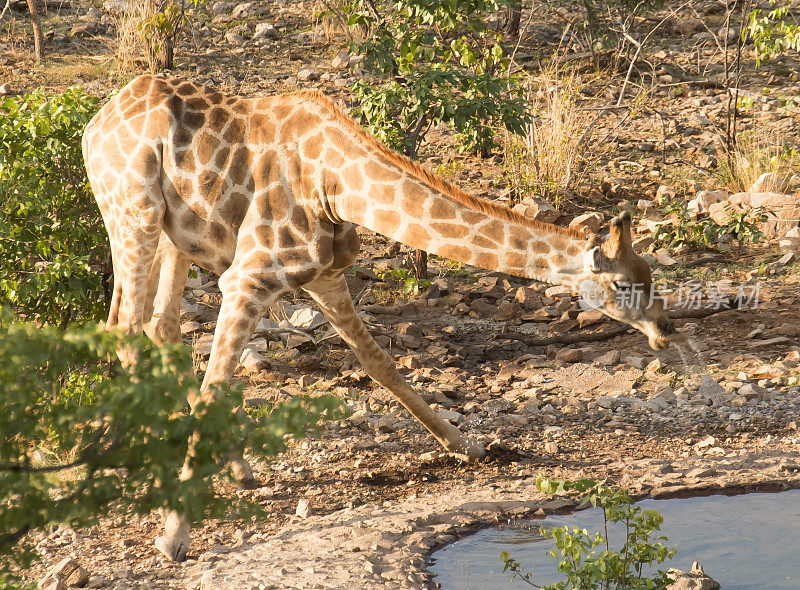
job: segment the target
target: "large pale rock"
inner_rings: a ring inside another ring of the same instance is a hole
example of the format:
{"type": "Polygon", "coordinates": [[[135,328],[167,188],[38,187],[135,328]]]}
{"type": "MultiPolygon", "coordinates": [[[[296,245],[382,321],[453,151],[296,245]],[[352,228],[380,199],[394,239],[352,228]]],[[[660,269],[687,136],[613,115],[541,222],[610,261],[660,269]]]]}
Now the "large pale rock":
{"type": "Polygon", "coordinates": [[[40,582],[40,588],[50,590],[59,590],[69,587],[81,587],[85,586],[89,579],[89,575],[88,571],[78,564],[74,558],[65,558],[53,567],[40,582]]]}
{"type": "Polygon", "coordinates": [[[695,212],[699,214],[703,214],[708,213],[710,206],[716,203],[725,202],[727,201],[727,192],[722,190],[701,190],[695,197],[695,198],[688,202],[687,206],[690,212],[695,212]]]}
{"type": "Polygon", "coordinates": [[[687,573],[680,570],[671,569],[667,575],[673,582],[668,586],[668,590],[720,590],[720,584],[704,573],[702,566],[698,562],[694,562],[691,571],[687,573]]]}
{"type": "Polygon", "coordinates": [[[750,193],[785,193],[789,188],[789,180],[773,172],[763,173],[751,186],[749,190],[750,193]]]}
{"type": "Polygon", "coordinates": [[[280,38],[280,33],[276,27],[272,24],[267,22],[263,22],[257,24],[255,28],[253,39],[255,40],[259,40],[263,38],[276,40],[280,38]]]}
{"type": "Polygon", "coordinates": [[[520,203],[514,206],[512,210],[525,216],[547,223],[552,223],[557,220],[560,215],[551,204],[542,199],[527,197],[520,203]]]}
{"type": "Polygon", "coordinates": [[[590,212],[577,216],[570,222],[569,227],[590,233],[597,233],[603,220],[602,214],[598,212],[590,212]]]}
{"type": "Polygon", "coordinates": [[[335,69],[346,69],[349,67],[350,59],[350,55],[348,51],[342,49],[334,58],[331,63],[331,66],[335,69]]]}

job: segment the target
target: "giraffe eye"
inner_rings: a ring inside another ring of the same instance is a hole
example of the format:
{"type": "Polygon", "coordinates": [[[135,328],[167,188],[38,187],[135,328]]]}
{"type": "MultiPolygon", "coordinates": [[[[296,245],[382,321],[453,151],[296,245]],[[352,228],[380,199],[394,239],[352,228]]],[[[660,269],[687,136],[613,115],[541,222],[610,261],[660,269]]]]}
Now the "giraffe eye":
{"type": "Polygon", "coordinates": [[[631,284],[626,282],[616,281],[615,280],[612,284],[613,289],[616,291],[629,291],[631,288],[631,284]]]}

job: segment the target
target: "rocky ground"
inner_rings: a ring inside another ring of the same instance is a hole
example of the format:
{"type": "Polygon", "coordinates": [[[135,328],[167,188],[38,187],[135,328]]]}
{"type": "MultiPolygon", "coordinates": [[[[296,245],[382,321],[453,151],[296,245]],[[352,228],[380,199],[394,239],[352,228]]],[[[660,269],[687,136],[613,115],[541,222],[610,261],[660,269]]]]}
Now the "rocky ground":
{"type": "MultiPolygon", "coordinates": [[[[638,220],[636,244],[654,266],[654,278],[670,292],[669,302],[688,343],[665,351],[651,352],[644,337],[582,308],[572,296],[558,289],[432,259],[432,286],[417,295],[404,295],[396,274],[407,252],[381,237],[363,231],[364,254],[347,277],[360,314],[421,394],[447,419],[489,446],[487,458],[468,465],[445,455],[417,422],[364,375],[354,358],[300,293],[273,309],[254,336],[239,373],[250,409],[277,402],[301,392],[336,393],[351,407],[348,419],[326,425],[320,439],[297,442],[271,463],[253,462],[260,487],[243,491],[220,483],[221,493],[248,497],[272,515],[267,522],[214,521],[197,528],[188,561],[179,565],[165,561],[152,546],[160,519],[111,516],[87,531],[56,528],[33,537],[42,559],[28,574],[35,579],[65,557],[73,557],[89,572],[88,586],[116,588],[420,588],[434,585],[424,567],[430,550],[489,522],[565,508],[536,494],[533,481],[539,472],[562,478],[601,477],[644,495],[663,496],[720,491],[777,490],[800,485],[798,302],[797,224],[800,214],[797,177],[764,177],[757,187],[732,186],[719,172],[718,151],[728,95],[720,83],[721,57],[713,41],[721,25],[723,4],[698,0],[674,15],[641,58],[644,72],[632,89],[641,109],[610,113],[597,122],[589,160],[578,188],[562,196],[558,209],[533,196],[517,205],[524,214],[598,230],[621,208],[633,211],[638,220]],[[761,224],[770,240],[757,246],[740,246],[725,237],[707,249],[665,249],[653,239],[659,224],[682,223],[662,207],[666,199],[688,203],[689,220],[713,216],[725,224],[725,202],[744,209],[763,203],[779,216],[761,224]],[[721,295],[745,295],[743,309],[721,310],[721,295]]],[[[248,95],[315,86],[349,104],[349,87],[361,75],[356,57],[338,55],[344,38],[314,18],[311,2],[212,2],[206,10],[192,11],[187,41],[178,48],[177,73],[248,95]]],[[[49,61],[35,66],[29,56],[30,39],[18,16],[0,25],[0,92],[11,93],[43,86],[52,91],[77,82],[101,95],[135,75],[113,67],[117,3],[97,1],[50,8],[44,23],[49,61]]],[[[775,133],[788,148],[797,144],[797,61],[786,58],[755,70],[748,60],[743,85],[751,100],[742,114],[742,127],[775,133]]],[[[433,131],[423,152],[428,165],[473,192],[506,202],[511,195],[501,150],[486,160],[458,154],[447,130],[433,131]]],[[[198,370],[204,369],[220,298],[214,277],[201,274],[186,288],[182,320],[185,341],[195,346],[198,370]]],[[[518,58],[527,72],[558,43],[566,16],[555,13],[531,21],[518,58]]],[[[626,71],[595,73],[584,66],[582,105],[595,109],[615,103],[626,71]]]]}

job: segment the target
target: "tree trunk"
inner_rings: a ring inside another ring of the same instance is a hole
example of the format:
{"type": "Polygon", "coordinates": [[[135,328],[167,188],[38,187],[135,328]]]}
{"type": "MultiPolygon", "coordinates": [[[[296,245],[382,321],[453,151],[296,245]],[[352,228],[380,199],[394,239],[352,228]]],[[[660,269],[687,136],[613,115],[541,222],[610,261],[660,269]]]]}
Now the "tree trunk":
{"type": "MultiPolygon", "coordinates": [[[[147,60],[151,72],[156,73],[173,68],[173,64],[175,33],[165,35],[153,30],[145,39],[145,48],[147,60]]],[[[144,21],[151,18],[164,9],[165,3],[161,0],[145,0],[142,12],[142,17],[144,21]]],[[[175,27],[180,26],[176,24],[175,27]]]]}
{"type": "MultiPolygon", "coordinates": [[[[427,252],[420,250],[415,250],[411,263],[411,269],[414,275],[417,280],[428,280],[427,259],[427,252]]],[[[420,136],[424,123],[424,119],[419,121],[414,132],[407,143],[405,152],[407,157],[412,160],[416,160],[417,150],[420,140],[420,136]]]]}
{"type": "Polygon", "coordinates": [[[34,29],[35,55],[36,61],[40,61],[44,58],[43,47],[43,37],[42,33],[39,8],[37,0],[27,0],[29,11],[32,17],[34,29]]]}
{"type": "Polygon", "coordinates": [[[504,21],[504,29],[507,34],[512,36],[516,36],[519,34],[522,10],[522,0],[510,0],[510,1],[506,8],[506,13],[504,21]]]}

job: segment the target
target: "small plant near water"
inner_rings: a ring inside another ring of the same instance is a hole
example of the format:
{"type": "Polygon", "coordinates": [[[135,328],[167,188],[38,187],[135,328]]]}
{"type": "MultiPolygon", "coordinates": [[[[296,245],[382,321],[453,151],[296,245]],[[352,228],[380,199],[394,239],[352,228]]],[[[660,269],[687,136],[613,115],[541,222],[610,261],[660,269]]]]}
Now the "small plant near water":
{"type": "Polygon", "coordinates": [[[416,278],[407,268],[401,268],[397,269],[387,270],[376,273],[381,279],[387,282],[397,282],[401,294],[406,297],[416,297],[429,288],[431,284],[429,280],[416,278]]]}
{"type": "Polygon", "coordinates": [[[572,482],[547,479],[540,476],[537,480],[537,488],[548,495],[563,494],[581,499],[579,507],[592,506],[603,510],[604,522],[603,531],[591,533],[585,529],[566,526],[554,529],[540,528],[542,535],[555,541],[556,548],[548,552],[557,562],[559,572],[566,574],[566,580],[542,587],[532,582],[533,573],[524,571],[523,566],[504,551],[500,556],[504,563],[503,573],[511,572],[512,579],[519,579],[534,587],[546,590],[663,590],[671,583],[665,572],[660,570],[656,576],[646,576],[643,568],[661,564],[675,556],[675,549],[663,545],[666,537],[657,535],[664,518],[656,511],[644,509],[636,505],[627,491],[606,486],[591,479],[583,479],[572,482]],[[612,548],[609,540],[609,528],[624,527],[625,539],[619,550],[612,548]]]}

